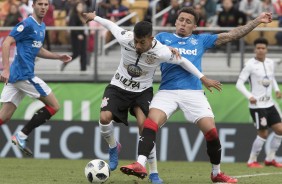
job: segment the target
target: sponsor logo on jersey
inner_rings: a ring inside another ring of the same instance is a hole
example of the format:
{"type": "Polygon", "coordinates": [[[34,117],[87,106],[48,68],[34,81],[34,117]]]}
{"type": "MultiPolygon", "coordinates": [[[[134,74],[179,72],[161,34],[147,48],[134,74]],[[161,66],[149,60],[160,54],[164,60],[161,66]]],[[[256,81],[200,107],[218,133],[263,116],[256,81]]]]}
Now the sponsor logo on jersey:
{"type": "Polygon", "coordinates": [[[129,64],[127,67],[127,71],[130,76],[133,77],[140,77],[142,74],[143,73],[141,68],[137,65],[133,64],[129,64]]]}
{"type": "Polygon", "coordinates": [[[128,45],[132,48],[135,49],[135,46],[133,42],[131,41],[129,43],[128,41],[128,45]]]}
{"type": "Polygon", "coordinates": [[[18,33],[19,32],[22,32],[24,30],[24,26],[23,25],[19,25],[17,28],[18,33]]]}
{"type": "Polygon", "coordinates": [[[128,31],[125,30],[124,29],[121,33],[121,35],[123,35],[128,31]]]}
{"type": "Polygon", "coordinates": [[[125,50],[129,51],[133,51],[129,49],[130,48],[125,47],[125,50]]]}
{"type": "Polygon", "coordinates": [[[115,79],[119,80],[119,82],[120,82],[127,88],[136,89],[134,88],[139,89],[140,87],[140,82],[135,81],[130,79],[127,79],[127,78],[123,76],[118,73],[115,74],[115,79]]]}
{"type": "Polygon", "coordinates": [[[32,47],[39,48],[41,48],[43,44],[42,43],[41,41],[33,41],[32,47]]]}
{"type": "Polygon", "coordinates": [[[165,42],[169,43],[173,42],[170,40],[165,40],[165,42]]]}
{"type": "Polygon", "coordinates": [[[128,65],[124,64],[123,66],[125,67],[129,75],[133,77],[139,77],[143,75],[147,75],[148,73],[148,71],[144,71],[138,66],[133,65],[135,64],[130,64],[128,65]]]}
{"type": "Polygon", "coordinates": [[[269,87],[269,86],[272,81],[266,76],[261,80],[261,83],[265,88],[269,87]]]}
{"type": "Polygon", "coordinates": [[[187,55],[195,55],[196,57],[197,53],[197,49],[189,50],[191,49],[180,48],[176,48],[181,55],[184,55],[182,54],[187,55]]]}
{"type": "Polygon", "coordinates": [[[185,42],[181,41],[183,42],[179,41],[181,42],[177,42],[179,43],[177,44],[184,45],[187,43],[185,42]]]}

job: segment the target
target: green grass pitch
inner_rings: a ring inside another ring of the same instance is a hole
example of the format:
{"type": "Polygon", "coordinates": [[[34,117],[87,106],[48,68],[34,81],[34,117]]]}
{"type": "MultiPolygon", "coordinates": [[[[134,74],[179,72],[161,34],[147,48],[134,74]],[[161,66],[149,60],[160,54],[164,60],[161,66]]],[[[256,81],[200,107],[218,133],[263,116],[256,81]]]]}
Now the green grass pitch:
{"type": "MultiPolygon", "coordinates": [[[[0,158],[0,184],[14,184],[18,183],[23,184],[87,184],[88,182],[84,175],[84,166],[91,160],[80,159],[82,160],[52,159],[46,160],[25,158],[21,159],[13,158],[0,158]]],[[[211,183],[210,176],[211,167],[209,163],[205,162],[174,162],[171,161],[167,162],[158,162],[158,168],[161,178],[164,180],[165,184],[202,184],[211,183]]],[[[282,184],[282,169],[271,167],[265,167],[261,169],[250,169],[246,167],[246,163],[221,163],[221,170],[227,174],[237,177],[240,184],[282,184]]],[[[118,169],[112,172],[110,177],[106,184],[142,184],[149,183],[147,177],[143,180],[136,178],[133,176],[129,176],[122,174],[118,169]]],[[[124,161],[120,161],[119,166],[125,165],[130,163],[133,161],[124,161]]]]}

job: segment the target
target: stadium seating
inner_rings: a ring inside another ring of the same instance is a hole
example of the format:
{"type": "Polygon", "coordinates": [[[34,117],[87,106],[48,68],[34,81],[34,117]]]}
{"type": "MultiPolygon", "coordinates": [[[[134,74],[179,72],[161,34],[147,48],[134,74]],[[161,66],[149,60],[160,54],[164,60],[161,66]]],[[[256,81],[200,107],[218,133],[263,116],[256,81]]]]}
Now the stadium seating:
{"type": "MultiPolygon", "coordinates": [[[[131,3],[127,0],[122,0],[122,4],[130,9],[130,12],[136,12],[138,14],[139,20],[140,21],[144,19],[144,16],[147,10],[149,5],[148,0],[135,0],[135,2],[133,3],[131,3]]],[[[136,23],[136,17],[133,17],[131,21],[132,23],[136,23]]]]}

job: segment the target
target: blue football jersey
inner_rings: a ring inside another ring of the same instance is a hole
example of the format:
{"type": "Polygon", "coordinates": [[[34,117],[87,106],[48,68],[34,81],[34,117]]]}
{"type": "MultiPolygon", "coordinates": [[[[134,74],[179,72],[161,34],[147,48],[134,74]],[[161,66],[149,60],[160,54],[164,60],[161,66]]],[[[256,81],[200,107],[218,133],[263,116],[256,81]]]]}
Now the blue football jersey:
{"type": "Polygon", "coordinates": [[[39,51],[43,45],[44,40],[45,36],[45,30],[46,26],[43,22],[40,24],[31,16],[30,16],[24,20],[16,25],[9,35],[13,37],[16,41],[16,54],[14,60],[11,65],[10,70],[10,75],[9,82],[14,83],[20,80],[26,80],[34,77],[34,71],[35,59],[39,51]]]}
{"type": "MultiPolygon", "coordinates": [[[[218,37],[218,34],[203,34],[195,35],[193,34],[187,37],[180,37],[172,33],[163,32],[158,34],[155,38],[163,44],[177,49],[181,55],[193,63],[198,69],[198,70],[202,72],[201,61],[202,63],[202,57],[206,50],[215,46],[214,44],[218,37]]],[[[185,90],[189,89],[192,90],[202,90],[202,84],[200,80],[195,76],[184,69],[180,65],[166,63],[162,63],[161,66],[162,79],[161,81],[160,90],[178,90],[176,89],[185,90]]]]}

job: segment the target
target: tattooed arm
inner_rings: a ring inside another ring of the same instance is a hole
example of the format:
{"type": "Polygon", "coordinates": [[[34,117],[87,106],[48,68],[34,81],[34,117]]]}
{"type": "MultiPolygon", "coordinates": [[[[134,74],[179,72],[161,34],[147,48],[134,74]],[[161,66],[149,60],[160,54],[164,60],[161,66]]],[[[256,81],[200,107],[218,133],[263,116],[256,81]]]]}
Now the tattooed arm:
{"type": "Polygon", "coordinates": [[[218,38],[215,43],[216,46],[218,46],[234,40],[240,39],[240,38],[245,36],[246,35],[254,29],[261,23],[270,23],[272,20],[272,14],[263,12],[262,14],[255,19],[247,23],[246,25],[237,27],[233,29],[228,32],[218,34],[218,38]]]}

